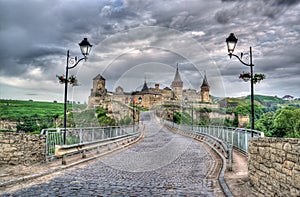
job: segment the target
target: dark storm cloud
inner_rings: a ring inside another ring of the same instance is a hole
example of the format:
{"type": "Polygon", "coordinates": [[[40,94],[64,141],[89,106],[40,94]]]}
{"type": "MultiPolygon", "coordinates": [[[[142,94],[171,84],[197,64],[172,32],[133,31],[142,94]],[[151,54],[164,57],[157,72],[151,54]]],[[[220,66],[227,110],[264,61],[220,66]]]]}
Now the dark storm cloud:
{"type": "MultiPolygon", "coordinates": [[[[33,67],[41,67],[45,66],[44,70],[50,70],[54,67],[49,60],[51,58],[58,58],[65,56],[67,48],[62,48],[69,46],[69,43],[75,41],[79,42],[83,35],[90,32],[95,26],[97,22],[94,17],[99,13],[98,7],[90,4],[84,4],[84,2],[75,2],[71,3],[66,1],[34,1],[0,1],[0,22],[1,26],[0,33],[0,46],[1,72],[7,75],[17,76],[29,69],[33,67]],[[86,9],[82,9],[83,4],[86,9]]],[[[72,45],[71,49],[76,45],[72,45]]]]}
{"type": "MultiPolygon", "coordinates": [[[[272,2],[272,4],[283,5],[293,5],[299,3],[299,0],[262,0],[265,2],[272,2]]],[[[247,0],[220,0],[223,2],[240,2],[245,1],[247,0]]]]}
{"type": "Polygon", "coordinates": [[[299,0],[255,0],[251,1],[241,0],[223,0],[221,1],[226,3],[231,2],[229,3],[235,2],[228,8],[224,8],[216,12],[215,17],[216,21],[222,24],[226,24],[233,21],[238,20],[245,20],[246,17],[253,18],[261,17],[262,18],[266,17],[269,18],[273,19],[279,16],[287,9],[292,6],[299,4],[300,2],[299,0]]]}
{"type": "Polygon", "coordinates": [[[287,6],[294,5],[300,3],[300,1],[298,0],[277,0],[273,1],[274,4],[281,5],[289,5],[287,6]]]}
{"type": "MultiPolygon", "coordinates": [[[[87,1],[55,0],[51,1],[41,0],[13,1],[9,0],[0,0],[0,82],[5,81],[11,77],[21,79],[32,80],[30,84],[43,83],[42,79],[49,80],[49,84],[44,84],[43,88],[57,83],[55,75],[64,73],[65,66],[66,52],[69,48],[72,56],[81,56],[78,44],[83,37],[87,37],[94,46],[90,58],[86,63],[82,64],[85,68],[80,70],[82,87],[86,89],[81,99],[87,98],[91,84],[91,76],[84,72],[89,69],[95,69],[92,74],[101,73],[109,63],[108,59],[112,57],[117,59],[109,70],[107,80],[115,80],[133,65],[141,65],[150,61],[174,67],[177,61],[182,63],[182,73],[194,73],[190,65],[195,61],[201,66],[200,71],[204,72],[210,58],[218,65],[225,79],[236,79],[236,75],[247,69],[226,57],[226,48],[224,40],[230,32],[235,32],[239,39],[237,50],[247,50],[250,43],[259,54],[255,54],[255,70],[264,73],[272,78],[278,75],[283,76],[282,68],[286,69],[287,78],[297,82],[299,74],[299,60],[297,52],[300,46],[299,39],[299,0],[213,0],[209,1],[191,0],[154,1],[150,0],[93,0],[87,1]],[[151,32],[131,31],[130,36],[115,36],[118,34],[134,28],[152,26],[166,27],[178,31],[178,35],[169,35],[166,31],[151,32]],[[200,52],[187,47],[182,48],[181,42],[185,42],[184,37],[191,37],[205,50],[200,52]],[[144,51],[144,54],[134,54],[136,47],[144,51]],[[153,50],[162,43],[167,47],[158,50],[153,50]],[[185,58],[185,54],[191,54],[192,58],[185,58]],[[110,38],[110,43],[105,45],[105,40],[110,38]],[[102,47],[101,51],[97,51],[97,47],[102,47]],[[168,51],[167,46],[172,49],[168,51]]],[[[230,92],[237,89],[230,85],[230,92]]],[[[143,81],[143,73],[138,80],[143,81]]],[[[77,73],[76,68],[72,73],[77,73]]],[[[267,80],[263,82],[269,85],[267,80]]],[[[61,98],[53,98],[57,101],[61,98]]],[[[50,91],[55,92],[55,88],[50,91]]]]}

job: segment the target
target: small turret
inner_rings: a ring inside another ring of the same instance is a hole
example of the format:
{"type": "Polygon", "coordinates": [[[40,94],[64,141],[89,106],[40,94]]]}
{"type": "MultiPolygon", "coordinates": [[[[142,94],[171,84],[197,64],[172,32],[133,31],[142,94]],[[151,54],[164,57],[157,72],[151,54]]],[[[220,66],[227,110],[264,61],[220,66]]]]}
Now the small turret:
{"type": "Polygon", "coordinates": [[[173,81],[171,85],[173,91],[178,100],[182,100],[183,88],[183,81],[181,79],[180,74],[178,68],[178,63],[177,66],[175,76],[173,81]]]}
{"type": "Polygon", "coordinates": [[[206,73],[204,76],[203,82],[200,88],[201,90],[201,101],[204,102],[211,102],[209,90],[210,88],[206,77],[206,73]]]}

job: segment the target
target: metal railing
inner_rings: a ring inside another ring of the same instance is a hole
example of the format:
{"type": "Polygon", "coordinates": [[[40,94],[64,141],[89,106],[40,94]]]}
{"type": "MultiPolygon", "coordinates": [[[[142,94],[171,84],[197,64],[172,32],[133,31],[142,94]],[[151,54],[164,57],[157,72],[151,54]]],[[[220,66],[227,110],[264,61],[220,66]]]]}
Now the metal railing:
{"type": "Polygon", "coordinates": [[[251,138],[252,133],[253,131],[253,137],[264,137],[264,133],[260,131],[242,128],[237,128],[218,126],[201,126],[197,125],[191,126],[193,125],[179,125],[170,121],[164,120],[164,124],[165,124],[171,127],[190,132],[200,133],[212,136],[217,138],[228,144],[232,145],[234,148],[245,153],[248,153],[248,143],[251,138]]]}
{"type": "MultiPolygon", "coordinates": [[[[117,137],[135,133],[139,129],[139,125],[131,126],[121,127],[116,126],[106,127],[97,127],[75,128],[67,128],[66,133],[66,141],[65,145],[77,144],[81,144],[89,142],[96,142],[94,141],[113,139],[117,137]]],[[[41,134],[46,135],[46,157],[54,156],[55,146],[58,145],[63,145],[63,137],[65,132],[65,128],[49,128],[41,130],[41,134]]]]}

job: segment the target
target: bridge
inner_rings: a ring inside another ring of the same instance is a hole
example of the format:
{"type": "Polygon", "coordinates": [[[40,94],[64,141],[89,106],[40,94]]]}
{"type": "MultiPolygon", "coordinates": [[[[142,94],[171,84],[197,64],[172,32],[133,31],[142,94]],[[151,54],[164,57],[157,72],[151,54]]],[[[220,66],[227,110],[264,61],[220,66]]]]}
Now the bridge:
{"type": "MultiPolygon", "coordinates": [[[[113,146],[107,141],[100,141],[101,147],[95,146],[95,142],[80,142],[81,146],[75,147],[84,153],[84,148],[81,150],[83,143],[87,147],[92,146],[97,152],[87,151],[91,153],[86,158],[98,158],[83,164],[80,162],[74,167],[70,168],[60,167],[61,170],[55,173],[45,173],[50,175],[34,179],[31,184],[26,182],[22,187],[12,188],[8,187],[3,190],[2,196],[233,196],[224,179],[224,173],[227,167],[231,167],[232,145],[241,152],[248,153],[248,147],[247,143],[251,136],[249,131],[240,131],[236,129],[213,127],[191,127],[182,125],[178,125],[165,121],[160,120],[152,113],[148,112],[141,115],[141,122],[144,126],[130,128],[131,132],[127,131],[110,131],[108,135],[114,144],[113,146]],[[126,142],[114,143],[121,139],[117,136],[126,136],[126,142]],[[95,156],[105,152],[110,152],[100,157],[95,156]],[[132,135],[135,141],[128,137],[132,135]],[[116,151],[109,151],[114,148],[116,151]],[[139,128],[140,132],[135,131],[139,128]],[[103,144],[107,144],[104,148],[103,144]]],[[[73,146],[62,146],[61,150],[67,149],[72,150],[73,146]]],[[[261,132],[256,132],[255,135],[260,136],[261,132]]],[[[83,140],[83,135],[80,133],[80,139],[83,140]]],[[[92,138],[95,138],[95,134],[92,134],[92,138]]]]}

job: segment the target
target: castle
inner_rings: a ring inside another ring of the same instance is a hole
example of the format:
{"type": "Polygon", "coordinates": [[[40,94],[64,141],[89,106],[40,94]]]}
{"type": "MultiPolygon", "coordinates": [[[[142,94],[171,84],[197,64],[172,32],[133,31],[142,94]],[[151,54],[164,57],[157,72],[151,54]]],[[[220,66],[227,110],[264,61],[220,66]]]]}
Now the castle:
{"type": "Polygon", "coordinates": [[[176,102],[180,103],[185,102],[191,102],[201,104],[211,104],[210,89],[207,79],[205,74],[201,87],[200,87],[199,91],[192,89],[183,89],[183,83],[177,66],[174,79],[171,84],[171,88],[167,87],[160,89],[159,84],[155,84],[154,88],[149,88],[145,79],[143,86],[141,90],[129,93],[128,92],[124,92],[122,87],[118,86],[115,90],[115,92],[110,92],[106,90],[105,83],[105,78],[99,74],[93,79],[93,87],[90,94],[88,101],[88,108],[93,108],[107,102],[111,101],[115,101],[120,102],[126,105],[134,105],[146,108],[150,108],[154,106],[162,105],[169,102],[176,102]]]}

